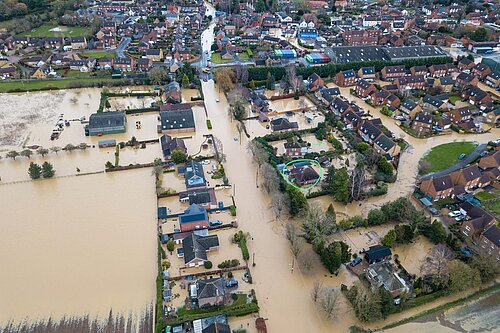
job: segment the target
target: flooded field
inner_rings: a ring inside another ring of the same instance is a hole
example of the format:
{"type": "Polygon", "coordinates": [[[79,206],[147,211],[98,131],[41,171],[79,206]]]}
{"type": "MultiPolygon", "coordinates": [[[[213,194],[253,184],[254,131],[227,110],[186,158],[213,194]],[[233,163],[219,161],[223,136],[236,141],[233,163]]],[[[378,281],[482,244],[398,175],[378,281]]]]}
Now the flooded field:
{"type": "Polygon", "coordinates": [[[150,169],[109,174],[100,174],[47,180],[0,186],[2,213],[2,241],[0,246],[2,274],[0,281],[0,321],[29,319],[34,320],[52,316],[56,318],[66,315],[86,315],[106,317],[111,308],[117,312],[141,311],[155,298],[156,250],[156,203],[154,189],[154,179],[150,174],[150,169]]]}

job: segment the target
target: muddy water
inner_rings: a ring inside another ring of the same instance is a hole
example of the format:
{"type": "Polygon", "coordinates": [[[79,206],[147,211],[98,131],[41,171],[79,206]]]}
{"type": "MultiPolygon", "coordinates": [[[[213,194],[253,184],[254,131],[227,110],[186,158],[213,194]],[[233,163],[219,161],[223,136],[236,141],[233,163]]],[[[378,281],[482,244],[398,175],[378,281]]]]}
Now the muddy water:
{"type": "Polygon", "coordinates": [[[155,297],[156,251],[156,202],[154,190],[154,180],[148,169],[110,174],[103,174],[55,179],[0,186],[0,205],[2,213],[1,225],[0,262],[2,269],[0,288],[0,321],[44,318],[48,316],[79,315],[88,313],[94,316],[107,316],[110,308],[118,312],[139,311],[155,297]]]}

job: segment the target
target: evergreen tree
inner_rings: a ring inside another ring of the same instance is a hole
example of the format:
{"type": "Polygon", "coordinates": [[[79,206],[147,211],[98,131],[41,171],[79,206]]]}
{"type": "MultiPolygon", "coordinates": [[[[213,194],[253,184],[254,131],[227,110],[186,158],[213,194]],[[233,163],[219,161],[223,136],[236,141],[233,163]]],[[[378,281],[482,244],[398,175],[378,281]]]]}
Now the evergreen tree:
{"type": "Polygon", "coordinates": [[[28,172],[31,179],[39,179],[41,176],[42,168],[37,164],[33,162],[31,162],[29,166],[28,172]]]}
{"type": "Polygon", "coordinates": [[[42,164],[42,176],[45,178],[50,178],[54,176],[55,172],[51,163],[50,163],[46,161],[42,164]]]}

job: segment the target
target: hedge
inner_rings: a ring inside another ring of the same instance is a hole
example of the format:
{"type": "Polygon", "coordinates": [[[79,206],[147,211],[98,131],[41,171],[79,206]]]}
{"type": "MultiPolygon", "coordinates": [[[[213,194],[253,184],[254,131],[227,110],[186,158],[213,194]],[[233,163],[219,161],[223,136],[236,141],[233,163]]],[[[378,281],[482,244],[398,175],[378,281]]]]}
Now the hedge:
{"type": "Polygon", "coordinates": [[[208,119],[207,118],[206,123],[208,129],[212,129],[212,126],[211,121],[212,120],[208,119]]]}

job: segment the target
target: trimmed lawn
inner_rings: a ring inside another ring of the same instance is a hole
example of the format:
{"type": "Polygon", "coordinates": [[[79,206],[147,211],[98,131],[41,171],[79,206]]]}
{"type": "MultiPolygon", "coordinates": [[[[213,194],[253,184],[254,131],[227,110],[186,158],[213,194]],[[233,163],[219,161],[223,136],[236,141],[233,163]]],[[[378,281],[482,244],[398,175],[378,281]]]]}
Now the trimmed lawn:
{"type": "Polygon", "coordinates": [[[211,59],[212,63],[216,64],[220,63],[224,63],[233,62],[234,60],[235,59],[228,60],[222,59],[220,53],[213,53],[211,57],[211,59]]]}
{"type": "Polygon", "coordinates": [[[239,53],[238,58],[243,61],[247,61],[249,60],[249,56],[247,52],[246,51],[242,51],[244,52],[239,53]]]}
{"type": "Polygon", "coordinates": [[[451,104],[455,105],[456,102],[461,100],[461,96],[459,95],[449,95],[449,100],[451,104]]]}
{"type": "Polygon", "coordinates": [[[486,191],[484,191],[477,193],[475,196],[478,200],[483,201],[491,200],[496,198],[496,195],[486,191]]]}
{"type": "Polygon", "coordinates": [[[31,31],[21,34],[22,36],[39,37],[76,37],[89,36],[91,35],[91,31],[89,27],[71,27],[67,26],[47,25],[43,25],[31,31]],[[50,31],[57,27],[61,28],[61,31],[50,31]]]}
{"type": "Polygon", "coordinates": [[[97,59],[101,58],[106,57],[113,59],[117,56],[116,55],[114,52],[100,51],[88,51],[90,52],[85,52],[81,53],[81,56],[90,57],[92,57],[97,59]]]}
{"type": "Polygon", "coordinates": [[[0,82],[0,93],[14,92],[19,91],[38,91],[43,90],[66,89],[75,87],[75,84],[80,84],[89,86],[100,83],[105,84],[109,82],[119,82],[119,79],[103,78],[95,78],[93,77],[91,78],[60,79],[46,80],[28,81],[24,82],[20,81],[11,81],[13,82],[6,81],[0,82]]]}
{"type": "Polygon", "coordinates": [[[477,147],[477,143],[471,142],[453,142],[434,147],[424,156],[423,160],[429,163],[428,167],[424,173],[435,172],[443,170],[448,168],[452,166],[460,161],[458,158],[462,153],[468,155],[477,147]]]}
{"type": "Polygon", "coordinates": [[[500,198],[497,198],[497,199],[486,201],[481,203],[484,209],[485,209],[491,213],[498,219],[500,219],[500,198]]]}
{"type": "Polygon", "coordinates": [[[65,77],[83,78],[87,78],[91,77],[91,73],[81,72],[77,70],[70,70],[66,73],[65,77]]]}

